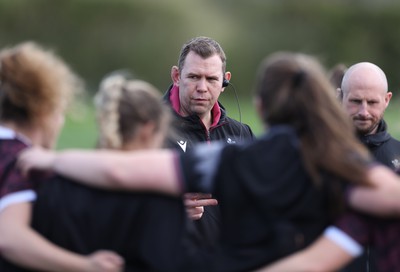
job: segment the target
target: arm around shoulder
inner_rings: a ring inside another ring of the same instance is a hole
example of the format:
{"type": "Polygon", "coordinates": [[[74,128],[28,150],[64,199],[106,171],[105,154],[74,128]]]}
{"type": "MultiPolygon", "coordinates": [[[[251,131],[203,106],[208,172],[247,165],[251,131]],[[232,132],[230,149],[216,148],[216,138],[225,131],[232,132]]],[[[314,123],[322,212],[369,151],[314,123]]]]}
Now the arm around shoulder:
{"type": "Polygon", "coordinates": [[[0,249],[3,257],[19,266],[42,271],[60,271],[64,272],[81,271],[93,272],[97,271],[110,272],[122,271],[123,261],[117,254],[107,251],[98,252],[88,256],[84,256],[62,249],[46,240],[33,230],[29,225],[31,209],[31,204],[27,202],[21,202],[23,203],[13,204],[0,211],[0,249]]]}
{"type": "Polygon", "coordinates": [[[377,165],[370,168],[367,174],[372,186],[355,186],[352,188],[348,199],[350,206],[357,210],[377,216],[386,217],[400,217],[400,178],[392,170],[385,166],[381,165],[377,165]],[[370,204],[374,202],[374,206],[370,204]]]}
{"type": "Polygon", "coordinates": [[[177,166],[176,154],[170,150],[135,151],[129,152],[124,151],[96,150],[92,151],[84,150],[74,150],[58,152],[49,151],[38,148],[32,148],[22,153],[19,159],[19,164],[23,171],[27,172],[32,169],[47,170],[52,170],[59,174],[90,186],[98,187],[113,190],[120,190],[151,191],[164,193],[172,195],[178,195],[182,193],[177,166]]]}
{"type": "Polygon", "coordinates": [[[322,272],[335,271],[341,268],[351,261],[354,258],[329,238],[325,236],[321,236],[311,245],[307,248],[282,259],[257,271],[258,272],[322,272]]]}

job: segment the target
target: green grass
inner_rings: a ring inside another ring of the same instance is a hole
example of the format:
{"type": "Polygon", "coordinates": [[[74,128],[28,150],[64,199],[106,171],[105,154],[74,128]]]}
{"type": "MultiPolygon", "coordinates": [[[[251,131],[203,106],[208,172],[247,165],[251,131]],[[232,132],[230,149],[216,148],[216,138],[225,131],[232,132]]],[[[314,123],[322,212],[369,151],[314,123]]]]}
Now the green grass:
{"type": "MultiPolygon", "coordinates": [[[[93,107],[77,107],[68,115],[65,126],[61,134],[57,148],[59,149],[70,148],[93,148],[95,145],[97,132],[93,107]]],[[[256,135],[260,135],[263,131],[263,127],[258,119],[250,98],[246,99],[239,98],[240,100],[241,115],[242,122],[248,124],[256,135]]],[[[386,111],[385,118],[388,124],[389,130],[393,137],[400,139],[400,122],[399,118],[400,108],[400,100],[393,100],[386,111]]],[[[229,116],[239,121],[239,112],[236,100],[221,97],[221,101],[227,110],[229,116]]]]}
{"type": "Polygon", "coordinates": [[[384,118],[388,124],[388,129],[391,135],[395,138],[399,140],[400,140],[400,99],[396,100],[391,101],[385,113],[385,117],[384,118]]]}
{"type": "Polygon", "coordinates": [[[67,115],[65,126],[62,131],[58,142],[57,149],[72,148],[93,148],[95,145],[97,137],[97,129],[95,119],[95,115],[93,107],[85,106],[87,107],[82,106],[75,108],[67,115]]]}

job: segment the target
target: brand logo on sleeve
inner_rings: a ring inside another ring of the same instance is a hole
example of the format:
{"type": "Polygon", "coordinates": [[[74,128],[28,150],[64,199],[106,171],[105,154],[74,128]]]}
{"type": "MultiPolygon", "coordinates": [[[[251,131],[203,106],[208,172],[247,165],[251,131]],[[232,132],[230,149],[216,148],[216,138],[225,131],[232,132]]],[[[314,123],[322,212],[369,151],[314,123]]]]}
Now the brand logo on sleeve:
{"type": "Polygon", "coordinates": [[[184,152],[186,152],[187,141],[179,140],[181,141],[177,141],[178,145],[181,147],[184,152]]]}

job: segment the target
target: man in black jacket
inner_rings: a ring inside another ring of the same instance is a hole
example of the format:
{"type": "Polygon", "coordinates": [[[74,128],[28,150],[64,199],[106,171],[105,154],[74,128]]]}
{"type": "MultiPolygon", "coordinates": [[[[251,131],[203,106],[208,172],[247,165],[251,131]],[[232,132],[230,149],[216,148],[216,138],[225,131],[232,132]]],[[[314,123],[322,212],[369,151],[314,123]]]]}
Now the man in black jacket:
{"type": "MultiPolygon", "coordinates": [[[[388,83],[384,72],[377,66],[371,63],[365,62],[361,62],[350,67],[346,72],[343,79],[340,92],[343,107],[352,120],[360,140],[364,143],[379,162],[391,168],[396,171],[400,171],[400,142],[392,137],[388,132],[386,123],[383,118],[385,110],[389,104],[392,94],[388,89],[388,83]]],[[[373,250],[367,249],[365,254],[360,258],[351,264],[345,271],[368,271],[372,272],[377,271],[375,265],[373,255],[375,254],[373,250]]]]}
{"type": "Polygon", "coordinates": [[[388,85],[386,77],[383,71],[377,66],[371,63],[363,62],[351,66],[347,71],[343,79],[341,91],[342,93],[342,103],[344,108],[351,118],[361,141],[366,145],[378,161],[395,170],[400,169],[400,142],[395,139],[388,133],[386,124],[383,118],[385,110],[389,104],[392,94],[388,89],[388,85]]]}
{"type": "MultiPolygon", "coordinates": [[[[231,78],[231,73],[226,71],[226,56],[220,45],[213,39],[206,37],[196,37],[184,44],[181,50],[177,66],[173,66],[171,70],[171,76],[173,83],[169,88],[164,97],[165,102],[172,108],[175,117],[174,124],[176,134],[171,141],[171,145],[184,152],[188,150],[194,145],[201,142],[223,141],[229,144],[237,143],[246,139],[252,139],[254,136],[249,126],[228,117],[224,108],[218,101],[220,95],[228,85],[231,78]]],[[[185,203],[187,212],[190,218],[195,220],[191,240],[198,245],[212,248],[218,238],[219,228],[219,209],[216,200],[209,195],[199,194],[195,192],[185,195],[185,203]]]]}

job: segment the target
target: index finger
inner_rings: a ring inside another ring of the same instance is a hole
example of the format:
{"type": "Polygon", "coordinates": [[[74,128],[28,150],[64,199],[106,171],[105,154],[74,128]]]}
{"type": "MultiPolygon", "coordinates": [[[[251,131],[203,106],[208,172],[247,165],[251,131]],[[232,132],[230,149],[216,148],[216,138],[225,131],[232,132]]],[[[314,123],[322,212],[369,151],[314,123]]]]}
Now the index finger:
{"type": "Polygon", "coordinates": [[[209,198],[211,199],[207,199],[191,200],[189,199],[185,200],[185,206],[188,207],[194,207],[209,206],[213,206],[218,205],[218,201],[215,199],[213,199],[209,198]]]}
{"type": "Polygon", "coordinates": [[[185,199],[197,199],[195,200],[204,199],[210,199],[212,196],[212,194],[206,193],[200,193],[196,192],[198,193],[185,193],[184,196],[185,199]]]}

